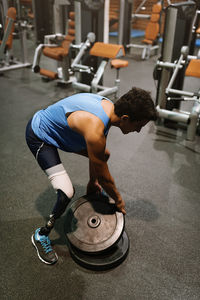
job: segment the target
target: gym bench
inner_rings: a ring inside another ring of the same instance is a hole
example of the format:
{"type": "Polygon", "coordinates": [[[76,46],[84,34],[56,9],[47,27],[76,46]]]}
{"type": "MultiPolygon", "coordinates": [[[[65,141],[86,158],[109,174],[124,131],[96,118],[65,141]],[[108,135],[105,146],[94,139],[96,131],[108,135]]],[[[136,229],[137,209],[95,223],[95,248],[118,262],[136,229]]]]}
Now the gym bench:
{"type": "Polygon", "coordinates": [[[75,39],[75,29],[74,12],[69,12],[68,30],[68,34],[64,35],[59,33],[50,35],[46,35],[44,38],[44,44],[41,44],[36,48],[32,67],[33,72],[38,73],[44,77],[51,80],[59,79],[61,83],[69,83],[70,75],[69,77],[70,60],[69,53],[71,44],[75,39]],[[47,57],[51,59],[56,60],[58,65],[56,72],[48,69],[41,68],[39,64],[40,64],[41,56],[42,54],[47,57]]]}
{"type": "Polygon", "coordinates": [[[129,44],[125,46],[128,48],[139,48],[143,49],[141,58],[143,59],[141,60],[148,59],[149,59],[151,52],[155,50],[157,51],[159,48],[158,41],[160,30],[160,24],[159,24],[162,7],[160,3],[158,2],[159,3],[153,5],[152,10],[152,12],[149,23],[147,25],[145,32],[145,37],[142,41],[142,44],[129,44]]]}
{"type": "Polygon", "coordinates": [[[15,29],[16,23],[15,25],[17,14],[16,9],[13,7],[9,7],[11,8],[8,8],[6,20],[5,29],[2,41],[0,41],[0,73],[11,70],[19,68],[28,67],[31,65],[27,62],[26,35],[26,26],[23,26],[22,22],[18,22],[18,28],[21,40],[22,51],[23,57],[23,61],[21,62],[14,58],[13,53],[13,34],[15,29]]]}
{"type": "MultiPolygon", "coordinates": [[[[93,68],[89,66],[83,65],[79,63],[88,47],[92,44],[87,41],[80,50],[77,56],[73,62],[71,66],[72,71],[76,73],[77,72],[84,72],[94,75],[90,85],[79,82],[78,79],[79,76],[75,76],[77,80],[72,83],[73,88],[77,91],[82,91],[87,92],[96,93],[103,96],[107,96],[113,94],[118,98],[119,86],[120,86],[119,71],[120,69],[128,66],[128,61],[122,60],[118,58],[125,56],[124,48],[122,45],[110,44],[99,42],[94,43],[89,52],[90,56],[100,57],[102,60],[96,72],[97,73],[93,73],[93,68]],[[116,74],[115,85],[112,87],[107,87],[100,84],[100,80],[101,80],[104,73],[106,67],[109,61],[111,68],[115,68],[117,73],[116,74]]],[[[94,33],[89,33],[88,38],[89,36],[94,33]]]]}

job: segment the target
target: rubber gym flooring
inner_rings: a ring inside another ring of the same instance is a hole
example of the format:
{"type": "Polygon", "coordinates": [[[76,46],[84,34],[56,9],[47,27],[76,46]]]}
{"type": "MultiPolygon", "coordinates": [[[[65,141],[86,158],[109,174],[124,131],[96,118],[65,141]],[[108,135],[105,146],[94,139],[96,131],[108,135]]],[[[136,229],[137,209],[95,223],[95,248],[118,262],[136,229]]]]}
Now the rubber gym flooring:
{"type": "MultiPolygon", "coordinates": [[[[31,235],[36,228],[43,225],[54,203],[56,196],[47,179],[36,163],[25,142],[25,126],[35,111],[45,107],[74,92],[70,86],[66,87],[57,86],[55,82],[43,82],[39,75],[32,73],[30,68],[7,71],[0,78],[0,142],[0,177],[0,255],[1,259],[0,276],[0,289],[1,299],[26,299],[109,300],[149,299],[168,300],[191,300],[200,299],[200,217],[200,152],[199,135],[194,142],[185,142],[185,130],[174,130],[156,126],[154,123],[148,124],[141,132],[124,136],[118,128],[111,128],[108,138],[108,147],[111,152],[109,164],[110,170],[126,203],[126,231],[130,240],[130,249],[126,260],[116,268],[106,271],[90,271],[76,264],[70,256],[66,241],[63,227],[65,220],[65,215],[58,221],[51,235],[51,239],[59,257],[58,264],[51,266],[45,265],[39,260],[31,243],[31,235]]],[[[157,56],[153,56],[147,61],[140,61],[140,54],[133,53],[126,56],[130,66],[120,72],[121,84],[120,96],[134,85],[151,91],[155,100],[156,88],[152,75],[157,56]]],[[[62,161],[67,170],[76,189],[76,199],[85,194],[88,177],[88,160],[72,154],[60,152],[62,161]]],[[[107,67],[105,81],[107,85],[112,85],[115,77],[115,72],[107,67]]],[[[29,59],[32,63],[35,44],[29,40],[29,59]]],[[[197,90],[199,82],[189,79],[188,86],[197,90]]]]}

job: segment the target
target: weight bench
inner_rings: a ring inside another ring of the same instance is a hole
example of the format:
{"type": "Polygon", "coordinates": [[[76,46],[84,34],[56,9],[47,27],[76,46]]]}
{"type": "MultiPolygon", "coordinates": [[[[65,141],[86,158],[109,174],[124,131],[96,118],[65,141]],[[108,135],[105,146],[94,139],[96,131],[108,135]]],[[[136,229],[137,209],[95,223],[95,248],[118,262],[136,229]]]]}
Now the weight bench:
{"type": "Polygon", "coordinates": [[[70,18],[68,22],[68,35],[59,34],[61,33],[50,35],[46,35],[44,39],[44,44],[41,44],[36,48],[32,68],[33,72],[38,73],[44,77],[51,80],[60,79],[60,82],[66,83],[69,82],[69,69],[70,65],[69,52],[71,43],[75,40],[75,29],[74,12],[70,12],[69,16],[70,18]],[[40,65],[41,54],[49,58],[57,61],[58,65],[57,71],[53,71],[45,68],[40,68],[39,63],[40,65]]]}
{"type": "Polygon", "coordinates": [[[197,77],[200,78],[200,59],[191,59],[187,67],[185,74],[185,76],[197,77]]]}
{"type": "Polygon", "coordinates": [[[139,48],[143,49],[141,58],[144,60],[145,59],[149,59],[151,51],[157,50],[159,48],[158,41],[158,40],[160,28],[159,20],[160,22],[160,16],[162,8],[161,4],[158,2],[158,3],[153,5],[152,10],[152,12],[150,20],[145,30],[145,37],[142,41],[142,44],[129,44],[125,46],[128,48],[139,48]]]}
{"type": "Polygon", "coordinates": [[[118,58],[125,56],[124,46],[120,45],[112,44],[108,44],[101,42],[96,42],[92,47],[88,53],[92,56],[103,58],[95,74],[93,73],[93,69],[89,66],[78,64],[85,52],[86,51],[82,51],[81,55],[77,55],[78,59],[75,58],[75,60],[72,64],[72,69],[75,73],[76,71],[80,72],[84,72],[94,75],[90,85],[75,81],[72,84],[73,88],[78,91],[82,91],[87,92],[96,93],[103,96],[107,96],[115,93],[115,97],[118,97],[119,87],[120,86],[119,71],[120,69],[128,66],[128,61],[122,60],[118,58]],[[109,61],[111,68],[115,68],[117,72],[115,81],[115,85],[112,87],[107,87],[100,84],[99,83],[104,73],[106,67],[109,61]]]}
{"type": "Polygon", "coordinates": [[[26,37],[25,28],[24,28],[18,24],[18,31],[20,28],[22,43],[21,43],[23,48],[22,51],[23,57],[23,61],[21,62],[14,58],[12,44],[13,46],[13,35],[15,28],[16,15],[16,11],[15,7],[10,7],[7,12],[6,22],[5,27],[5,29],[2,41],[0,41],[0,73],[2,73],[5,71],[13,70],[18,68],[27,67],[31,65],[26,60],[26,50],[25,45],[26,47],[25,41],[26,37]]]}

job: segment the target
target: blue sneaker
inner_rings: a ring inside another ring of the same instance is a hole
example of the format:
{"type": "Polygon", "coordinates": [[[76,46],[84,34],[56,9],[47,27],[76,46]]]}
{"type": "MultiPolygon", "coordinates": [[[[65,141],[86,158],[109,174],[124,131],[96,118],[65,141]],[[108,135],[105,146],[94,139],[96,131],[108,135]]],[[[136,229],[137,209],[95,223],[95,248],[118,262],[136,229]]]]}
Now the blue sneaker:
{"type": "Polygon", "coordinates": [[[45,263],[48,264],[53,264],[57,262],[58,258],[58,257],[55,251],[52,249],[50,240],[48,236],[42,235],[39,234],[40,228],[38,228],[32,236],[32,242],[37,251],[37,254],[40,260],[45,263]]]}

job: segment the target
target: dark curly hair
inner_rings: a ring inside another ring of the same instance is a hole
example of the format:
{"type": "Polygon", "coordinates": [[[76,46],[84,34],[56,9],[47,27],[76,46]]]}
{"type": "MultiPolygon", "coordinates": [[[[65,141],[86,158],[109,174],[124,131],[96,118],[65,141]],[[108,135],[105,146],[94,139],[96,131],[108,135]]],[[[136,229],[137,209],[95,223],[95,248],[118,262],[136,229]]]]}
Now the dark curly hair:
{"type": "Polygon", "coordinates": [[[132,89],[122,96],[119,99],[114,105],[114,111],[116,115],[120,117],[123,115],[127,115],[129,116],[131,121],[149,120],[155,121],[157,118],[157,112],[152,99],[149,92],[139,88],[133,87],[132,89]]]}

